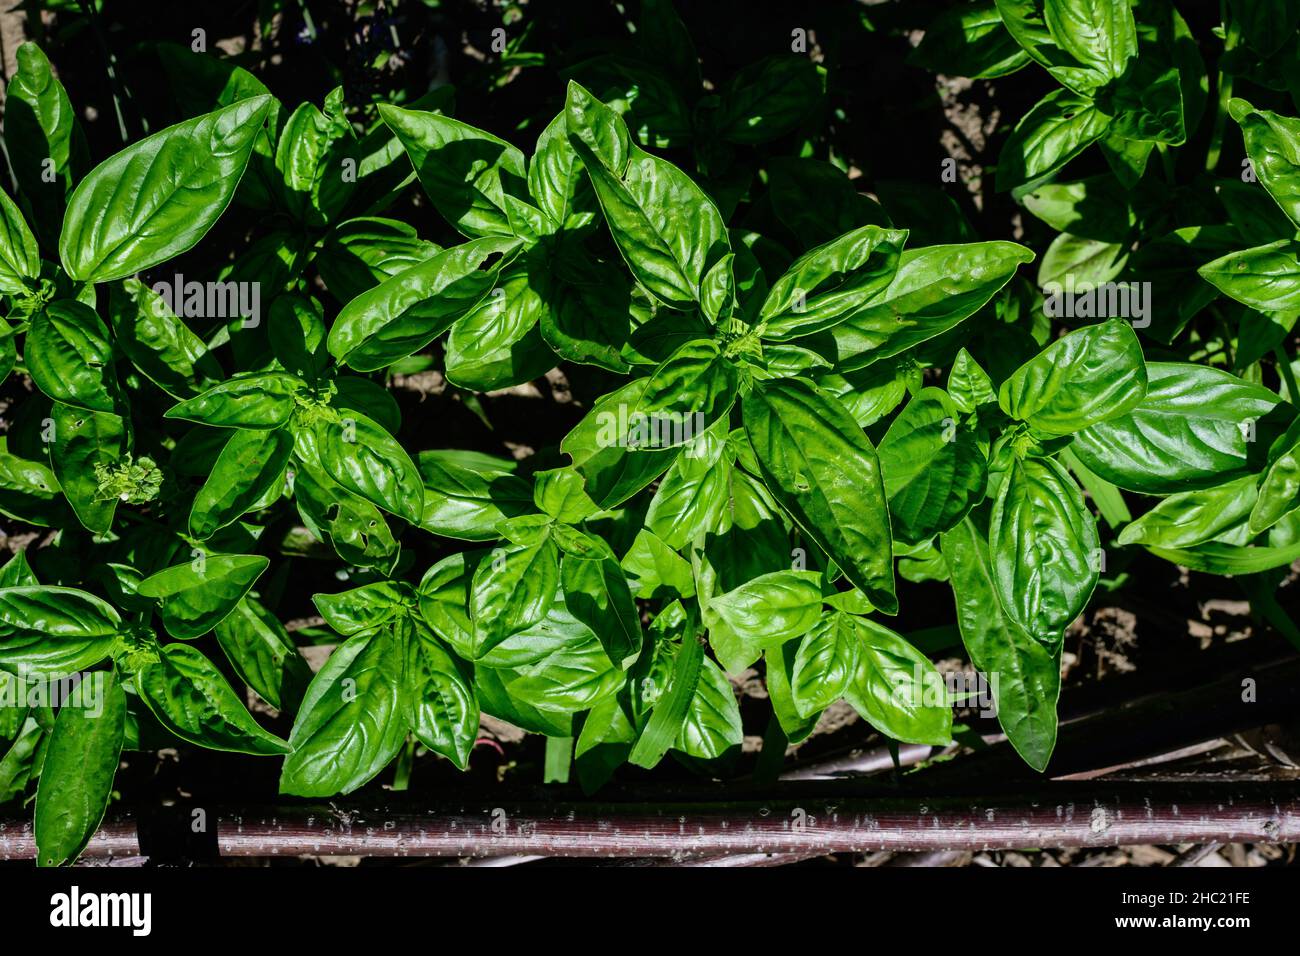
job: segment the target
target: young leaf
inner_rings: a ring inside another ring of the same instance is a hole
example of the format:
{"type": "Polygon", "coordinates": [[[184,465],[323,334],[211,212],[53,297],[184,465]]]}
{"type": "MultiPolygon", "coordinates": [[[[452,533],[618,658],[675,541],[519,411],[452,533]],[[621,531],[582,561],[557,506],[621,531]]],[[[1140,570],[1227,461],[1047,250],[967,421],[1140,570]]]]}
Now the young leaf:
{"type": "Polygon", "coordinates": [[[206,634],[230,614],[269,565],[269,559],[259,555],[212,554],[157,572],[140,582],[137,592],[141,597],[156,599],[158,612],[169,634],[179,640],[189,640],[206,634]]]}

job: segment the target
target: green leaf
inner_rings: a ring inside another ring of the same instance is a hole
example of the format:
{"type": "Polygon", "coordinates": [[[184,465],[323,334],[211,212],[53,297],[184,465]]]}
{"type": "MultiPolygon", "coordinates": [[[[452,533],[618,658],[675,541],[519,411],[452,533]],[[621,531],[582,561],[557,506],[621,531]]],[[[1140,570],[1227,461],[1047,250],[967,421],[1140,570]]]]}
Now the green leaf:
{"type": "Polygon", "coordinates": [[[265,430],[236,429],[223,448],[204,484],[195,495],[189,518],[190,535],[197,539],[205,540],[255,507],[267,493],[282,486],[284,473],[294,447],[294,438],[287,429],[265,430]]]}
{"type": "Polygon", "coordinates": [[[570,81],[565,111],[569,139],[588,173],[613,238],[634,277],[654,296],[674,308],[688,308],[699,300],[702,280],[714,263],[730,249],[724,221],[713,202],[686,174],[672,164],[646,153],[630,142],[624,121],[575,82],[570,81]]]}
{"type": "Polygon", "coordinates": [[[1258,534],[1267,529],[1300,506],[1300,424],[1294,423],[1270,451],[1270,463],[1258,485],[1258,497],[1250,513],[1249,528],[1252,534],[1258,534]]]}
{"type": "Polygon", "coordinates": [[[703,644],[698,639],[696,626],[686,627],[681,642],[674,651],[672,669],[668,684],[655,705],[631,752],[627,762],[648,769],[655,767],[679,737],[695,696],[705,661],[703,644]]]}
{"type": "Polygon", "coordinates": [[[1267,110],[1255,110],[1246,100],[1235,99],[1229,104],[1231,113],[1240,126],[1254,173],[1270,195],[1293,223],[1300,225],[1300,119],[1281,116],[1267,110]]]}
{"type": "Polygon", "coordinates": [[[1060,689],[1060,660],[1039,644],[1005,613],[993,575],[987,543],[968,518],[942,536],[942,551],[950,573],[960,632],[971,661],[988,679],[994,692],[998,719],[1013,747],[1032,768],[1044,771],[1055,745],[1057,734],[1056,705],[1060,689]]]}
{"type": "Polygon", "coordinates": [[[60,710],[47,744],[37,792],[34,824],[38,865],[48,867],[74,863],[98,828],[110,799],[124,738],[126,721],[126,698],[115,672],[103,673],[102,708],[89,708],[65,705],[60,710]]]}
{"type": "Polygon", "coordinates": [[[702,662],[698,681],[673,749],[703,760],[717,759],[733,748],[742,745],[744,735],[738,703],[730,681],[720,667],[706,657],[702,662]]]}
{"type": "Polygon", "coordinates": [[[1205,279],[1227,296],[1252,308],[1267,312],[1300,309],[1300,241],[1284,239],[1270,244],[1232,253],[1201,266],[1197,271],[1205,279]]]}
{"type": "Polygon", "coordinates": [[[612,509],[648,485],[665,472],[681,452],[678,448],[652,448],[648,450],[632,450],[620,442],[620,435],[627,435],[631,410],[639,406],[650,381],[649,377],[636,379],[599,399],[585,417],[561,442],[561,450],[571,456],[573,464],[585,479],[587,494],[604,509],[612,509]]]}
{"type": "Polygon", "coordinates": [[[117,611],[100,598],[77,589],[57,586],[27,585],[0,589],[0,666],[20,677],[55,677],[68,675],[93,666],[108,657],[123,623],[117,611]]]}
{"type": "Polygon", "coordinates": [[[1067,435],[1097,423],[1126,414],[1141,402],[1147,391],[1147,371],[1140,344],[1129,323],[1116,319],[1079,329],[1058,339],[1020,368],[999,388],[999,404],[1004,412],[1050,435],[1067,435]]]}
{"type": "Polygon", "coordinates": [[[902,252],[897,272],[886,289],[871,302],[832,329],[841,372],[855,370],[900,353],[945,332],[982,309],[1015,274],[1021,264],[1033,261],[1033,252],[1012,242],[999,241],[925,247],[902,252]]]}
{"type": "Polygon", "coordinates": [[[90,531],[103,535],[110,530],[119,498],[101,490],[101,473],[119,464],[128,447],[127,424],[125,419],[115,414],[92,412],[55,402],[50,413],[53,426],[48,449],[51,470],[79,521],[90,531]]]}
{"type": "Polygon", "coordinates": [[[112,362],[112,350],[107,328],[92,308],[74,300],[62,300],[51,303],[33,316],[26,340],[24,358],[33,380],[44,393],[56,401],[92,411],[111,412],[115,410],[120,394],[112,362]]]}
{"type": "Polygon", "coordinates": [[[785,54],[770,56],[741,68],[729,77],[719,90],[716,109],[706,114],[709,131],[726,141],[746,145],[769,142],[793,131],[819,114],[824,99],[823,81],[815,64],[805,56],[785,54]]]}
{"type": "Polygon", "coordinates": [[[628,407],[625,416],[627,424],[618,443],[629,449],[659,449],[683,445],[696,439],[710,426],[728,412],[735,401],[739,385],[739,371],[716,340],[701,339],[683,344],[652,373],[636,401],[628,407]]]}
{"type": "Polygon", "coordinates": [[[27,291],[28,280],[40,278],[41,266],[37,244],[20,211],[7,194],[0,192],[0,292],[13,295],[27,291]]]}
{"type": "Polygon", "coordinates": [[[17,69],[9,83],[5,103],[5,148],[21,195],[31,211],[35,226],[45,244],[54,247],[65,213],[66,197],[89,166],[89,157],[85,137],[64,87],[54,75],[49,60],[36,43],[28,42],[20,45],[16,51],[17,69]]]}
{"type": "Polygon", "coordinates": [[[367,501],[413,524],[419,524],[423,513],[423,484],[418,470],[403,447],[377,423],[359,413],[345,412],[347,416],[335,422],[322,417],[307,431],[298,431],[300,457],[304,454],[315,459],[337,483],[367,501]]]}
{"type": "Polygon", "coordinates": [[[144,702],[167,730],[184,740],[210,749],[254,755],[277,755],[291,752],[287,744],[258,725],[217,668],[198,649],[182,644],[170,644],[160,649],[158,662],[142,666],[135,676],[136,686],[144,702]]]}
{"type": "Polygon", "coordinates": [[[0,512],[31,524],[43,527],[57,525],[67,519],[66,509],[62,506],[60,485],[53,471],[40,462],[26,460],[6,452],[0,452],[0,512]]]}
{"type": "Polygon", "coordinates": [[[478,701],[472,685],[462,676],[453,658],[441,648],[425,628],[414,625],[407,636],[407,653],[403,695],[406,720],[417,739],[429,749],[446,757],[462,770],[466,769],[470,753],[477,735],[480,715],[478,701]]]}
{"type": "Polygon", "coordinates": [[[543,283],[520,264],[513,264],[504,271],[492,292],[453,324],[448,337],[445,358],[445,370],[448,380],[459,387],[474,391],[487,391],[514,386],[541,376],[555,364],[555,357],[544,345],[538,323],[548,308],[543,283]]]}
{"type": "Polygon", "coordinates": [[[178,319],[166,301],[152,289],[136,279],[130,278],[110,286],[109,315],[117,345],[140,371],[161,388],[176,398],[190,398],[222,382],[225,373],[200,338],[178,319]]]}
{"type": "Polygon", "coordinates": [[[944,682],[932,663],[900,635],[866,618],[852,618],[859,640],[856,673],[846,689],[845,697],[857,712],[881,733],[903,742],[944,746],[951,743],[952,715],[944,682]]]}
{"type": "Polygon", "coordinates": [[[832,612],[822,616],[799,644],[790,676],[790,689],[799,714],[806,717],[818,714],[844,695],[857,673],[859,649],[861,644],[854,618],[841,612],[832,612]]]}
{"type": "Polygon", "coordinates": [[[321,797],[350,793],[374,777],[392,760],[404,742],[408,729],[403,707],[404,648],[397,632],[386,627],[350,638],[336,649],[309,685],[289,740],[293,751],[285,760],[280,779],[280,792],[305,797],[321,797]]]}
{"type": "Polygon", "coordinates": [[[780,504],[874,605],[888,615],[898,611],[893,577],[890,523],[880,466],[874,449],[848,411],[837,401],[810,384],[796,379],[756,383],[744,400],[744,422],[765,483],[780,504]]]}
{"type": "Polygon", "coordinates": [[[1117,79],[1124,73],[1129,60],[1138,54],[1137,34],[1130,0],[1044,0],[1044,19],[1049,32],[1058,45],[1086,67],[1107,79],[1117,79]]]}
{"type": "Polygon", "coordinates": [[[549,533],[532,545],[513,544],[495,549],[490,558],[483,559],[474,574],[469,604],[474,625],[474,659],[479,658],[506,639],[541,622],[557,596],[561,581],[558,548],[553,537],[549,533]]]}
{"type": "Polygon", "coordinates": [[[169,409],[163,417],[192,421],[211,426],[250,429],[278,429],[288,421],[296,406],[295,397],[303,390],[303,382],[297,376],[281,372],[266,372],[238,376],[211,388],[199,395],[180,402],[169,409]]]}
{"type": "Polygon", "coordinates": [[[502,265],[517,246],[517,239],[485,238],[446,249],[371,288],[348,303],[335,320],[328,337],[328,350],[339,362],[359,371],[378,370],[425,347],[483,300],[496,283],[502,265]]]}
{"type": "Polygon", "coordinates": [[[1063,167],[1104,134],[1111,120],[1097,108],[1089,97],[1064,89],[1052,91],[1022,117],[1004,144],[998,159],[997,174],[997,190],[1006,191],[1034,182],[1063,167]]]}
{"type": "Polygon", "coordinates": [[[1258,498],[1258,475],[1247,475],[1219,486],[1175,494],[1163,499],[1153,508],[1125,527],[1119,536],[1118,543],[1122,545],[1138,544],[1168,548],[1192,547],[1216,538],[1247,521],[1258,498]]]}
{"type": "Polygon", "coordinates": [[[728,592],[713,597],[705,613],[706,625],[715,617],[741,639],[761,648],[773,647],[807,633],[821,617],[822,593],[821,572],[784,570],[761,575],[728,592]]]}
{"type": "Polygon", "coordinates": [[[763,338],[776,341],[785,341],[827,329],[855,314],[894,279],[898,270],[907,232],[867,225],[814,248],[796,260],[772,286],[759,313],[763,338]]]}
{"type": "Polygon", "coordinates": [[[379,115],[401,142],[425,191],[440,214],[461,233],[470,238],[514,235],[506,211],[505,196],[512,195],[522,199],[525,194],[525,166],[523,154],[509,143],[465,123],[437,113],[409,110],[387,104],[380,104],[379,115]]]}
{"type": "Polygon", "coordinates": [[[568,141],[566,117],[562,111],[545,128],[539,136],[527,174],[529,190],[538,205],[561,229],[578,230],[595,219],[597,205],[588,180],[583,174],[583,167],[577,153],[568,141]]]}
{"type": "Polygon", "coordinates": [[[694,584],[689,563],[651,530],[640,530],[620,565],[628,578],[629,586],[637,598],[648,599],[686,597],[694,595],[694,584]]]}
{"type": "Polygon", "coordinates": [[[994,3],[990,0],[944,10],[928,24],[921,42],[909,57],[909,62],[934,72],[977,79],[992,79],[1016,72],[1032,62],[1029,55],[1022,50],[1005,27],[994,3]]]}
{"type": "Polygon", "coordinates": [[[157,610],[169,634],[177,639],[189,640],[206,634],[230,614],[269,565],[269,559],[259,555],[210,554],[197,556],[192,562],[171,567],[147,577],[138,585],[137,593],[142,597],[158,600],[157,610]]]}
{"type": "Polygon", "coordinates": [[[435,534],[470,541],[487,541],[497,539],[496,526],[504,519],[534,512],[533,492],[528,482],[512,473],[503,460],[498,467],[469,461],[455,451],[424,451],[419,453],[418,466],[424,485],[424,509],[420,526],[435,534]]]}
{"type": "Polygon", "coordinates": [[[225,619],[215,626],[216,638],[238,676],[272,706],[282,711],[295,711],[311,678],[311,670],[278,618],[251,596],[246,596],[225,619]]]}
{"type": "Polygon", "coordinates": [[[1151,494],[1166,494],[1218,485],[1252,471],[1258,471],[1267,446],[1267,421],[1283,411],[1278,395],[1219,369],[1182,363],[1149,362],[1147,366],[1149,383],[1146,398],[1128,413],[1086,428],[1076,434],[1071,449],[1089,470],[1121,488],[1151,494]],[[1258,422],[1259,440],[1254,437],[1258,422]]]}
{"type": "Polygon", "coordinates": [[[313,594],[313,602],[329,626],[345,637],[373,629],[401,615],[412,599],[409,586],[401,582],[382,580],[335,594],[313,594]]]}
{"type": "Polygon", "coordinates": [[[878,452],[896,540],[911,542],[925,541],[955,524],[984,497],[988,463],[972,428],[959,424],[960,414],[956,404],[941,389],[927,388],[918,392],[889,428],[879,445],[878,452]]]}
{"type": "Polygon", "coordinates": [[[1100,564],[1100,545],[1094,517],[1087,509],[1081,492],[1064,468],[1052,459],[1030,458],[1015,461],[1001,486],[992,513],[989,536],[994,583],[1007,614],[1037,640],[1052,648],[1060,644],[1066,627],[1082,612],[1098,580],[1100,564]]]}
{"type": "Polygon", "coordinates": [[[347,303],[386,280],[431,258],[442,250],[435,243],[419,238],[416,228],[398,220],[374,217],[362,217],[345,221],[332,229],[323,241],[314,263],[330,292],[341,302],[347,303]]]}
{"type": "Polygon", "coordinates": [[[231,200],[273,102],[270,96],[257,96],[165,129],[127,148],[100,164],[78,185],[70,198],[59,242],[60,257],[67,274],[78,281],[106,282],[142,271],[189,250],[207,233],[231,200]]]}

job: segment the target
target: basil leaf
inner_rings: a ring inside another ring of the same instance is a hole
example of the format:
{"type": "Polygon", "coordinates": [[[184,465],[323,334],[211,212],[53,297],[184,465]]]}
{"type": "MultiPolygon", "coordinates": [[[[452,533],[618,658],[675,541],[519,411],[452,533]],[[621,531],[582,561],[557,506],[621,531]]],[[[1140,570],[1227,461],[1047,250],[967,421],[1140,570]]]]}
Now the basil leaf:
{"type": "Polygon", "coordinates": [[[1259,479],[1257,475],[1247,475],[1222,485],[1171,495],[1124,528],[1118,539],[1120,545],[1138,544],[1167,548],[1181,548],[1192,547],[1219,537],[1233,528],[1243,525],[1250,517],[1259,497],[1257,486],[1259,479]]]}
{"type": "Polygon", "coordinates": [[[744,400],[744,420],[764,482],[781,505],[848,577],[883,613],[896,613],[898,605],[894,590],[890,525],[883,481],[875,450],[844,407],[814,386],[796,379],[756,384],[744,400]]]}
{"type": "Polygon", "coordinates": [[[470,608],[474,626],[474,658],[478,659],[507,638],[540,623],[555,600],[561,582],[558,550],[554,538],[547,534],[534,544],[511,546],[494,549],[491,558],[480,563],[474,574],[470,592],[470,608]]]}
{"type": "Polygon", "coordinates": [[[854,314],[896,277],[907,232],[867,225],[814,248],[796,260],[772,286],[759,313],[765,340],[785,341],[827,329],[854,314]]]}
{"type": "Polygon", "coordinates": [[[136,685],[142,699],[167,730],[184,740],[210,749],[255,755],[276,755],[291,752],[286,743],[257,724],[216,667],[198,649],[182,644],[170,644],[160,649],[158,662],[142,666],[135,676],[136,685]]]}
{"type": "Polygon", "coordinates": [[[1270,452],[1270,463],[1259,483],[1257,499],[1250,513],[1249,528],[1252,534],[1257,534],[1269,528],[1300,506],[1300,425],[1293,423],[1285,435],[1281,437],[1270,452]]]}
{"type": "Polygon", "coordinates": [[[628,434],[631,410],[639,407],[650,382],[650,378],[639,378],[600,398],[584,418],[561,442],[561,450],[571,456],[574,467],[583,475],[587,494],[603,509],[612,509],[651,483],[668,469],[681,450],[677,448],[653,448],[635,451],[625,446],[620,437],[628,434]]]}
{"type": "Polygon", "coordinates": [[[312,675],[309,667],[283,626],[271,612],[251,596],[246,596],[214,629],[217,640],[238,676],[269,704],[279,710],[292,712],[297,709],[312,675]]]}
{"type": "Polygon", "coordinates": [[[37,792],[34,824],[38,866],[48,867],[74,863],[98,828],[109,802],[123,744],[126,721],[126,698],[119,680],[114,672],[103,673],[102,707],[95,709],[65,705],[60,710],[47,744],[37,792]]]}
{"type": "Polygon", "coordinates": [[[1259,181],[1293,223],[1300,225],[1300,119],[1285,117],[1266,110],[1256,110],[1246,100],[1234,99],[1229,104],[1231,115],[1240,125],[1252,168],[1259,181]]]}
{"type": "Polygon", "coordinates": [[[597,206],[589,181],[583,174],[583,167],[578,155],[568,141],[566,116],[562,111],[547,125],[539,136],[527,174],[529,190],[539,207],[562,229],[578,230],[595,219],[597,206]]]}
{"type": "Polygon", "coordinates": [[[1268,422],[1280,411],[1281,399],[1268,389],[1249,383],[1220,369],[1181,363],[1148,362],[1148,390],[1145,398],[1127,414],[1090,426],[1076,434],[1071,449],[1089,470],[1123,489],[1151,494],[1166,494],[1218,485],[1259,468],[1265,447],[1268,422]],[[1260,442],[1253,441],[1256,421],[1261,431],[1260,442]]]}
{"type": "Polygon", "coordinates": [[[1107,79],[1115,79],[1124,74],[1127,63],[1138,53],[1137,34],[1130,0],[1044,0],[1044,19],[1049,32],[1059,46],[1083,65],[1107,79]]]}
{"type": "Polygon", "coordinates": [[[196,539],[205,540],[255,507],[266,494],[282,486],[284,473],[294,447],[293,436],[286,429],[268,430],[236,429],[224,446],[204,484],[195,495],[189,518],[189,533],[196,539]]]}
{"type": "Polygon", "coordinates": [[[699,300],[701,284],[713,263],[730,249],[724,221],[711,199],[679,168],[647,153],[630,142],[624,120],[578,84],[570,80],[565,110],[569,141],[582,160],[616,244],[634,277],[654,296],[674,308],[688,308],[699,300]]]}
{"type": "Polygon", "coordinates": [[[620,565],[628,578],[629,586],[636,597],[647,599],[682,597],[691,597],[694,593],[694,584],[689,563],[652,531],[640,530],[620,565]]]}
{"type": "Polygon", "coordinates": [[[881,733],[903,742],[944,746],[951,744],[952,716],[943,680],[930,661],[900,635],[866,618],[852,618],[859,640],[856,673],[846,689],[845,698],[861,716],[881,733]]]}
{"type": "Polygon", "coordinates": [[[41,270],[39,254],[36,241],[19,210],[7,194],[0,192],[0,292],[12,295],[27,292],[28,281],[39,278],[41,270]]]}
{"type": "Polygon", "coordinates": [[[48,449],[51,470],[79,521],[90,531],[103,535],[110,530],[119,496],[104,491],[102,486],[109,470],[119,465],[127,449],[126,419],[114,414],[88,411],[55,402],[50,413],[53,427],[48,449]]]}
{"type": "Polygon", "coordinates": [[[698,681],[673,748],[697,759],[716,759],[742,744],[744,736],[738,703],[730,681],[720,667],[706,657],[702,662],[698,681]]]}
{"type": "Polygon", "coordinates": [[[28,585],[0,589],[0,667],[22,678],[65,676],[93,666],[107,658],[124,623],[117,611],[100,598],[77,589],[55,586],[28,585]]]}
{"type": "Polygon", "coordinates": [[[420,238],[415,228],[398,220],[375,217],[361,217],[344,221],[332,229],[323,241],[314,263],[330,292],[341,302],[346,303],[387,280],[443,251],[437,244],[420,238]]]}
{"type": "Polygon", "coordinates": [[[283,763],[279,792],[307,797],[350,793],[369,781],[391,761],[403,744],[408,730],[404,716],[402,692],[405,656],[401,640],[392,628],[386,627],[350,638],[334,651],[308,688],[289,739],[293,751],[283,763]]]}
{"type": "Polygon", "coordinates": [[[410,159],[425,191],[441,215],[466,237],[513,236],[506,210],[505,196],[511,195],[521,198],[525,195],[525,166],[523,154],[509,143],[465,123],[437,113],[409,110],[383,103],[378,110],[382,119],[398,138],[410,159]],[[468,169],[472,171],[468,178],[463,171],[468,169]]]}
{"type": "Polygon", "coordinates": [[[380,369],[425,347],[478,304],[495,284],[505,258],[517,248],[517,240],[487,237],[444,250],[380,283],[349,302],[335,320],[328,337],[328,350],[340,363],[362,372],[380,369]]]}
{"type": "Polygon", "coordinates": [[[533,495],[528,483],[505,468],[469,466],[454,452],[424,451],[419,454],[418,466],[424,485],[424,510],[420,525],[434,534],[471,541],[496,540],[495,528],[502,520],[533,512],[533,495]]]}
{"type": "Polygon", "coordinates": [[[1030,63],[1031,59],[1019,46],[1005,27],[994,3],[990,1],[966,5],[941,11],[928,25],[920,43],[908,57],[910,63],[935,72],[978,79],[991,79],[1015,73],[1030,63]]]}
{"type": "Polygon", "coordinates": [[[265,372],[235,377],[171,407],[163,417],[192,421],[212,426],[248,429],[277,429],[287,423],[296,406],[295,398],[303,388],[303,382],[297,376],[281,372],[265,372]]]}
{"type": "Polygon", "coordinates": [[[822,78],[813,62],[804,56],[786,54],[767,57],[738,70],[719,88],[717,109],[707,114],[708,129],[722,139],[737,144],[757,144],[771,141],[792,132],[819,112],[824,98],[822,78]]]}
{"type": "Polygon", "coordinates": [[[171,567],[145,578],[138,586],[137,593],[142,597],[158,600],[158,613],[170,636],[183,640],[196,638],[210,631],[230,614],[269,565],[269,558],[257,555],[212,554],[199,556],[192,562],[171,567]]]}
{"type": "Polygon", "coordinates": [[[998,720],[1015,750],[1034,769],[1043,772],[1055,747],[1058,726],[1056,706],[1061,684],[1059,659],[1039,644],[1005,613],[993,575],[988,544],[968,518],[942,536],[942,553],[949,570],[960,632],[972,664],[988,678],[994,692],[998,720]]]}
{"type": "Polygon", "coordinates": [[[54,247],[65,213],[66,199],[76,181],[89,167],[89,156],[84,134],[64,87],[54,75],[48,58],[35,42],[24,42],[16,50],[17,70],[10,79],[5,102],[5,146],[20,193],[31,212],[35,227],[45,244],[54,247]],[[51,171],[55,177],[52,183],[49,178],[51,171]]]}
{"type": "Polygon", "coordinates": [[[1197,271],[1203,278],[1229,297],[1252,308],[1267,312],[1300,309],[1300,241],[1284,239],[1270,244],[1232,253],[1201,266],[1197,271]]]}
{"type": "Polygon", "coordinates": [[[423,511],[423,484],[418,470],[402,446],[378,424],[363,415],[348,412],[349,416],[336,421],[321,418],[307,431],[298,431],[299,449],[309,448],[308,455],[314,457],[337,483],[367,501],[413,524],[419,524],[423,511]]]}
{"type": "Polygon", "coordinates": [[[889,428],[879,445],[878,452],[895,540],[920,543],[951,527],[984,497],[987,480],[987,461],[973,429],[959,423],[959,412],[954,402],[941,389],[927,388],[917,393],[889,428]]]}
{"type": "Polygon", "coordinates": [[[329,626],[345,637],[373,629],[400,616],[411,601],[410,588],[403,583],[383,580],[335,594],[314,594],[312,601],[329,626]]]}
{"type": "Polygon", "coordinates": [[[694,440],[729,411],[735,400],[739,384],[739,371],[715,340],[703,339],[687,343],[679,348],[652,373],[636,401],[629,406],[625,416],[629,426],[623,433],[619,444],[625,447],[658,449],[678,446],[694,440]]]}
{"type": "Polygon", "coordinates": [[[821,616],[822,593],[820,572],[787,570],[761,575],[730,591],[713,597],[705,614],[706,624],[715,616],[739,638],[757,647],[766,648],[778,645],[808,632],[821,616]]]}
{"type": "Polygon", "coordinates": [[[1141,402],[1147,390],[1147,372],[1139,341],[1127,322],[1115,318],[1098,325],[1090,326],[1061,337],[1020,368],[999,388],[999,406],[1011,417],[1025,421],[1038,430],[1052,435],[1068,435],[1097,423],[1126,414],[1141,402]]]}
{"type": "Polygon", "coordinates": [[[44,393],[54,400],[91,411],[112,412],[116,409],[120,393],[112,362],[112,350],[107,328],[92,308],[74,300],[62,300],[51,303],[33,317],[27,336],[24,357],[33,380],[44,393]]]}
{"type": "Polygon", "coordinates": [[[478,731],[480,715],[478,701],[473,688],[461,674],[454,659],[441,648],[426,629],[414,625],[408,634],[404,692],[406,719],[415,737],[432,751],[448,758],[460,769],[465,770],[478,731]]]}
{"type": "Polygon", "coordinates": [[[1081,491],[1063,467],[1052,459],[1028,458],[1015,461],[1004,479],[993,508],[989,534],[994,582],[1008,615],[1036,639],[1052,648],[1060,644],[1066,627],[1082,612],[1098,580],[1100,546],[1095,520],[1086,507],[1081,491]]]}
{"type": "Polygon", "coordinates": [[[1033,261],[1033,253],[1019,244],[999,241],[935,246],[903,251],[894,279],[872,301],[831,330],[839,360],[836,366],[842,371],[855,370],[900,353],[945,332],[982,309],[1013,276],[1021,264],[1033,261]]]}
{"type": "Polygon", "coordinates": [[[103,282],[126,277],[177,256],[197,244],[229,204],[273,101],[263,94],[164,129],[118,153],[91,171],[70,196],[59,242],[60,258],[67,274],[78,281],[103,282]]]}
{"type": "Polygon", "coordinates": [[[799,714],[806,717],[818,714],[844,695],[857,673],[860,638],[853,618],[841,612],[823,614],[798,646],[789,680],[792,697],[799,714]]]}
{"type": "Polygon", "coordinates": [[[1021,118],[1004,144],[998,159],[996,182],[998,191],[1007,191],[1032,183],[1063,167],[1104,134],[1110,123],[1110,118],[1100,111],[1087,96],[1063,88],[1050,93],[1021,118]]]}
{"type": "Polygon", "coordinates": [[[177,398],[192,397],[220,383],[225,374],[201,339],[184,324],[157,292],[136,279],[130,278],[110,286],[109,315],[117,345],[140,371],[166,392],[177,398]]]}

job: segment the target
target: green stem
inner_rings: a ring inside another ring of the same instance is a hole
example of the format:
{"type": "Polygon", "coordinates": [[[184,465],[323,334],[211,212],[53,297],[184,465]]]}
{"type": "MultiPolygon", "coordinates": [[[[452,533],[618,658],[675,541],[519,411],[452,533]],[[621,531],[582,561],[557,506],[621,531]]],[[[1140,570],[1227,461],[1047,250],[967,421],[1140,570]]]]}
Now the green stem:
{"type": "MultiPolygon", "coordinates": [[[[1233,77],[1222,69],[1222,54],[1217,75],[1217,87],[1219,94],[1218,107],[1215,118],[1213,132],[1206,159],[1206,170],[1212,173],[1217,169],[1222,149],[1222,142],[1228,117],[1228,105],[1233,93],[1233,77]]],[[[1240,38],[1240,27],[1237,21],[1229,18],[1225,1],[1223,5],[1223,18],[1226,25],[1226,34],[1223,54],[1225,55],[1236,47],[1240,38]]]]}
{"type": "Polygon", "coordinates": [[[1289,359],[1281,345],[1274,347],[1273,352],[1278,365],[1279,373],[1286,387],[1288,393],[1287,397],[1290,402],[1295,403],[1300,397],[1300,391],[1297,387],[1296,379],[1289,359]]]}

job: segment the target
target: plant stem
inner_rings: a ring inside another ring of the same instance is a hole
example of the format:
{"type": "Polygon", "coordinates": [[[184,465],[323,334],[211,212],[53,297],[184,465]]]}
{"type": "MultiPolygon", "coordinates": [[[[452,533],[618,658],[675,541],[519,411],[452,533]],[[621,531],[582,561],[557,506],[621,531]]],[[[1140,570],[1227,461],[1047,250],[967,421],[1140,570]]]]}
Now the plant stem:
{"type": "Polygon", "coordinates": [[[1223,5],[1223,18],[1226,25],[1226,34],[1223,53],[1220,58],[1220,63],[1217,75],[1218,107],[1215,118],[1213,132],[1206,159],[1206,170],[1212,173],[1216,170],[1219,163],[1222,147],[1222,142],[1228,117],[1228,104],[1232,97],[1233,85],[1233,76],[1225,72],[1222,65],[1222,57],[1235,48],[1240,38],[1240,27],[1235,18],[1229,18],[1225,1],[1223,5]]]}
{"type": "Polygon", "coordinates": [[[1294,404],[1300,396],[1300,391],[1297,387],[1297,382],[1288,357],[1281,345],[1274,347],[1273,352],[1278,365],[1279,373],[1287,389],[1287,399],[1294,404]]]}

